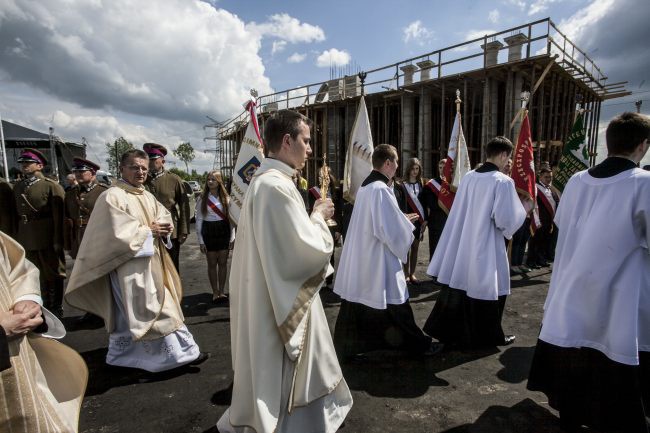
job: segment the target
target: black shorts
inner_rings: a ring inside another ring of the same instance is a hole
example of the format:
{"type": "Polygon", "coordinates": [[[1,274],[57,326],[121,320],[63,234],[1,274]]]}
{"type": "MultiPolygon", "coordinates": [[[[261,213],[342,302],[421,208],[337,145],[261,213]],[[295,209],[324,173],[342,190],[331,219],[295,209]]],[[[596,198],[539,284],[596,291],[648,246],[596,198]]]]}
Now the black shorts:
{"type": "Polygon", "coordinates": [[[201,228],[201,235],[207,251],[213,251],[228,250],[230,241],[231,234],[230,223],[227,221],[222,220],[220,221],[204,221],[201,228]]]}

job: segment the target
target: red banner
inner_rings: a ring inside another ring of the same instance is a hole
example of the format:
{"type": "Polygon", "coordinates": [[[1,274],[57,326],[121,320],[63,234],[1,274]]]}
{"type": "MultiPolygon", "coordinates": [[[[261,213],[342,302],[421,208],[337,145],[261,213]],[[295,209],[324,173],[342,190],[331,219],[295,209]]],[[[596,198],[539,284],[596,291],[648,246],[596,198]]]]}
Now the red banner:
{"type": "Polygon", "coordinates": [[[456,193],[451,190],[450,180],[453,178],[453,160],[449,155],[446,159],[445,164],[441,178],[440,188],[438,196],[439,206],[448,214],[450,210],[456,193]]]}
{"type": "Polygon", "coordinates": [[[535,176],[534,157],[532,141],[530,124],[527,110],[523,118],[519,135],[513,158],[513,167],[511,175],[514,181],[517,191],[535,204],[536,200],[536,183],[535,176]]]}

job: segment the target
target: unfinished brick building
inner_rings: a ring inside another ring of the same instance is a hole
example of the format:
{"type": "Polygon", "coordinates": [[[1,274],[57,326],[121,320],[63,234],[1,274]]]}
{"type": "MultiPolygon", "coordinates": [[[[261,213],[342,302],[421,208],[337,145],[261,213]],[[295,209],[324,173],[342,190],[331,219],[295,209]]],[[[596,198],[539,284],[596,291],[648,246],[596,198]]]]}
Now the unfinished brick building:
{"type": "MultiPolygon", "coordinates": [[[[607,78],[588,56],[558,30],[550,18],[546,18],[375,69],[259,97],[261,126],[269,114],[278,109],[292,108],[311,118],[316,126],[312,132],[312,155],[304,171],[310,185],[315,184],[317,172],[322,163],[322,155],[327,152],[329,165],[338,177],[342,174],[347,146],[360,98],[364,93],[370,119],[374,144],[387,143],[397,146],[402,161],[414,156],[421,160],[425,177],[431,177],[439,159],[445,156],[456,109],[456,91],[460,90],[462,123],[473,166],[482,159],[485,145],[492,136],[504,135],[516,142],[519,123],[512,123],[521,106],[521,91],[530,91],[529,113],[537,162],[547,161],[554,166],[558,161],[578,108],[584,108],[588,144],[594,163],[601,103],[607,99],[628,95],[624,83],[607,83],[607,78]]],[[[215,166],[230,175],[247,122],[246,112],[223,124],[207,125],[216,128],[217,158],[215,166]]]]}

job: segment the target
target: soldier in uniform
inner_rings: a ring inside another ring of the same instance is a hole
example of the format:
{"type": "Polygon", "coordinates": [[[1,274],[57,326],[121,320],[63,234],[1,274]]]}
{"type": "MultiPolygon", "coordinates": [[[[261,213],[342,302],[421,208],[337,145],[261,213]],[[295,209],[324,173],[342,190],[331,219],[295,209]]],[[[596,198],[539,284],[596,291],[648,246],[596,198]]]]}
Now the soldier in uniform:
{"type": "Polygon", "coordinates": [[[65,239],[65,250],[69,251],[71,257],[76,258],[83,236],[84,232],[94,206],[96,199],[107,189],[106,185],[101,184],[96,181],[96,173],[100,166],[93,162],[82,158],[75,157],[73,160],[73,166],[72,170],[76,179],[77,183],[68,190],[65,195],[65,207],[66,225],[67,231],[65,239]]]}
{"type": "Polygon", "coordinates": [[[190,224],[190,209],[189,200],[185,192],[182,179],[178,176],[165,170],[164,167],[167,150],[164,146],[154,143],[147,143],[143,145],[143,150],[149,155],[149,173],[145,185],[149,192],[153,194],[159,202],[169,210],[172,216],[173,224],[174,228],[171,237],[173,247],[168,251],[178,272],[179,272],[179,256],[180,246],[186,239],[189,232],[190,224]]]}
{"type": "Polygon", "coordinates": [[[23,179],[14,186],[14,194],[18,216],[16,239],[22,245],[26,252],[26,258],[37,266],[40,272],[40,279],[42,296],[45,307],[59,317],[63,314],[62,306],[63,284],[65,277],[64,234],[64,190],[57,182],[46,177],[42,173],[43,168],[48,163],[45,157],[38,151],[27,147],[21,154],[18,161],[22,166],[23,179]]]}

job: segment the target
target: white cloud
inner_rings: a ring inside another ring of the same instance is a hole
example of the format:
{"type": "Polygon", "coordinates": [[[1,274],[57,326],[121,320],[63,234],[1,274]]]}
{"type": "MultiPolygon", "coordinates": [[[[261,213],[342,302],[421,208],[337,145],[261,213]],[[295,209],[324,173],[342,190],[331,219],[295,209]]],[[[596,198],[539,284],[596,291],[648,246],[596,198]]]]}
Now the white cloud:
{"type": "Polygon", "coordinates": [[[528,13],[529,16],[533,15],[537,13],[543,12],[548,9],[549,5],[553,3],[555,3],[559,0],[535,0],[530,6],[528,13]]]}
{"type": "Polygon", "coordinates": [[[488,15],[488,19],[491,23],[495,24],[499,21],[500,15],[499,11],[496,9],[492,10],[491,10],[488,15]]]}
{"type": "Polygon", "coordinates": [[[236,15],[198,0],[160,0],[143,7],[129,0],[115,0],[108,2],[81,2],[71,5],[69,0],[51,0],[47,2],[36,0],[5,0],[0,15],[0,67],[13,83],[23,83],[64,100],[89,108],[105,108],[164,119],[203,121],[205,113],[226,118],[241,110],[241,103],[247,98],[250,87],[257,88],[262,94],[272,91],[260,54],[261,36],[248,30],[245,24],[236,15]]]}
{"type": "Polygon", "coordinates": [[[346,65],[350,62],[351,58],[350,54],[344,50],[339,50],[335,48],[330,49],[322,52],[318,57],[315,64],[319,67],[340,66],[346,65]]]}
{"type": "Polygon", "coordinates": [[[526,6],[526,2],[523,0],[506,0],[505,3],[511,5],[515,6],[521,9],[522,10],[524,10],[526,6]]]}
{"type": "Polygon", "coordinates": [[[584,35],[586,30],[587,30],[608,14],[615,4],[615,0],[596,0],[585,8],[579,10],[578,12],[567,19],[561,21],[558,26],[565,35],[571,40],[576,42],[579,37],[584,35]]]}
{"type": "Polygon", "coordinates": [[[433,32],[422,25],[422,23],[420,20],[416,20],[403,29],[403,39],[406,44],[412,40],[420,44],[424,44],[428,40],[432,38],[433,32]]]}
{"type": "Polygon", "coordinates": [[[287,59],[288,64],[289,63],[301,63],[306,58],[306,54],[294,53],[287,59]]]}
{"type": "Polygon", "coordinates": [[[273,55],[282,51],[286,48],[287,42],[282,40],[277,40],[279,41],[273,41],[272,46],[271,54],[273,55]]]}
{"type": "MultiPolygon", "coordinates": [[[[491,29],[486,29],[484,30],[470,30],[466,33],[464,37],[464,41],[468,41],[481,38],[487,35],[493,34],[498,31],[491,29]]],[[[483,43],[481,42],[474,45],[465,45],[455,48],[454,51],[462,52],[470,49],[471,48],[477,48],[483,43]]]]}
{"type": "Polygon", "coordinates": [[[248,30],[258,34],[263,37],[273,37],[293,43],[301,43],[320,42],[325,40],[325,35],[323,30],[319,27],[306,23],[302,23],[297,19],[292,17],[285,13],[280,14],[275,14],[270,17],[268,21],[260,24],[252,22],[246,26],[248,30]]]}

